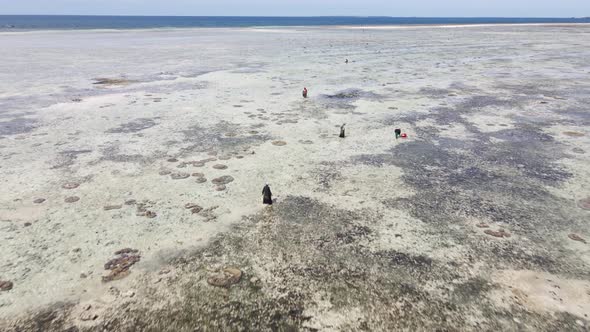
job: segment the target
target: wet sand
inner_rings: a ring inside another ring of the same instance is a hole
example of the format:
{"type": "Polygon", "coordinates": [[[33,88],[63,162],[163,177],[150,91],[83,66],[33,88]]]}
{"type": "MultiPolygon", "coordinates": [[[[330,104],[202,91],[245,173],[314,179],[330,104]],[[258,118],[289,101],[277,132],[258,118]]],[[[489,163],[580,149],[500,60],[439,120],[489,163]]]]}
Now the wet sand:
{"type": "Polygon", "coordinates": [[[461,28],[348,29],[344,28],[171,29],[128,31],[69,31],[0,33],[0,216],[0,329],[11,331],[163,331],[300,330],[304,331],[413,330],[586,330],[590,325],[590,102],[590,26],[492,26],[461,28]],[[272,206],[262,206],[261,189],[268,181],[276,200],[272,206]],[[394,129],[399,128],[409,137],[395,140],[394,129]],[[346,123],[346,138],[338,138],[341,124],[346,123]],[[301,98],[303,86],[309,89],[309,99],[301,98]]]}

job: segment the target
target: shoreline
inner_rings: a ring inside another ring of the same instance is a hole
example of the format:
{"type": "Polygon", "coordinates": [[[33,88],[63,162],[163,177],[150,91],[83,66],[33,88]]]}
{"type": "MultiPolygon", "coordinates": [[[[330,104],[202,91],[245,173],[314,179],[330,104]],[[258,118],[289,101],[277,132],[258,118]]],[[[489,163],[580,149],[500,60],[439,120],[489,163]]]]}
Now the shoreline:
{"type": "Polygon", "coordinates": [[[511,27],[518,26],[555,26],[553,27],[562,26],[590,26],[590,22],[586,23],[501,23],[479,24],[428,24],[406,25],[383,25],[375,26],[375,25],[363,27],[359,26],[338,26],[344,29],[366,29],[377,30],[381,29],[388,30],[396,29],[415,28],[465,28],[488,27],[492,27],[507,26],[511,27]]]}
{"type": "Polygon", "coordinates": [[[440,28],[440,29],[459,28],[505,27],[534,26],[563,27],[571,27],[590,26],[590,22],[570,23],[551,23],[486,23],[480,24],[476,23],[472,24],[401,24],[369,25],[297,25],[283,26],[279,25],[255,26],[230,26],[208,27],[165,27],[143,28],[78,28],[44,29],[0,29],[0,35],[7,34],[17,34],[41,32],[51,33],[54,32],[78,32],[82,31],[97,32],[120,32],[131,31],[135,32],[150,31],[156,32],[160,31],[164,32],[169,31],[212,30],[218,31],[223,30],[282,30],[301,29],[324,30],[336,29],[341,30],[392,30],[415,29],[440,28]]]}

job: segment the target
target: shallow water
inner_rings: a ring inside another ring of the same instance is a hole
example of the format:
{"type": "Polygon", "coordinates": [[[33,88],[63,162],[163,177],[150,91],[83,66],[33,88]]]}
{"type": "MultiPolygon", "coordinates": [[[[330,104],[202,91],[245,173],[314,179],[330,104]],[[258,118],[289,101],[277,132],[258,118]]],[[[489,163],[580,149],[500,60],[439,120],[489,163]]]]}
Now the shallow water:
{"type": "Polygon", "coordinates": [[[0,171],[3,189],[0,194],[0,280],[11,280],[15,287],[0,293],[0,318],[22,317],[21,322],[0,322],[26,331],[30,325],[58,331],[74,326],[82,330],[143,328],[183,331],[200,324],[211,329],[264,329],[379,330],[445,328],[451,330],[491,329],[582,330],[589,325],[584,313],[590,311],[590,250],[571,233],[590,240],[585,201],[590,195],[590,134],[588,130],[590,83],[590,28],[583,26],[497,26],[493,27],[378,29],[331,28],[130,30],[126,31],[69,31],[0,33],[0,132],[0,171]],[[124,279],[102,284],[106,263],[122,248],[137,249],[141,256],[124,279]],[[245,277],[228,290],[215,288],[205,281],[223,267],[239,267],[245,277]],[[277,203],[265,209],[259,192],[268,181],[277,203]],[[98,319],[83,321],[88,303],[98,319]],[[395,140],[394,129],[400,128],[409,138],[395,140]],[[340,126],[346,122],[346,139],[338,138],[340,126]],[[300,96],[304,85],[309,91],[308,99],[300,96]]]}

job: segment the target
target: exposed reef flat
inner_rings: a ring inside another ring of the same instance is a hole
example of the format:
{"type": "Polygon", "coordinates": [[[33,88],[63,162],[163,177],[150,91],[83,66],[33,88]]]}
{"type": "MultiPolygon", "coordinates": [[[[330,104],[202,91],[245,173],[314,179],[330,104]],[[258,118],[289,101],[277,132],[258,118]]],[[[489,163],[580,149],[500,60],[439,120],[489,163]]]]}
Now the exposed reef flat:
{"type": "Polygon", "coordinates": [[[463,331],[587,331],[590,327],[590,60],[590,26],[536,26],[451,28],[355,29],[340,28],[214,29],[0,33],[0,172],[2,180],[0,195],[0,331],[228,331],[357,331],[434,330],[463,331]],[[268,181],[275,200],[273,206],[262,205],[261,189],[268,181]],[[346,138],[338,137],[341,125],[346,123],[346,138]],[[304,85],[310,91],[307,99],[300,96],[304,85]],[[408,138],[394,138],[398,127],[408,138]]]}

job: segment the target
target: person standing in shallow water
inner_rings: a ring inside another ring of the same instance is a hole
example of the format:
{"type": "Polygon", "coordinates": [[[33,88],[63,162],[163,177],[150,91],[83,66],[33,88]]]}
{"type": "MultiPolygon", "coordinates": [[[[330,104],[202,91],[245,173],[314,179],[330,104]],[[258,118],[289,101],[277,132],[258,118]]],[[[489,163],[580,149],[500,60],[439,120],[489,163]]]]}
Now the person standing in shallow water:
{"type": "Polygon", "coordinates": [[[263,204],[273,205],[272,204],[272,193],[268,184],[266,184],[263,189],[262,191],[263,199],[263,204]]]}
{"type": "Polygon", "coordinates": [[[307,88],[305,86],[302,93],[302,94],[304,98],[307,98],[308,92],[307,88]]]}

